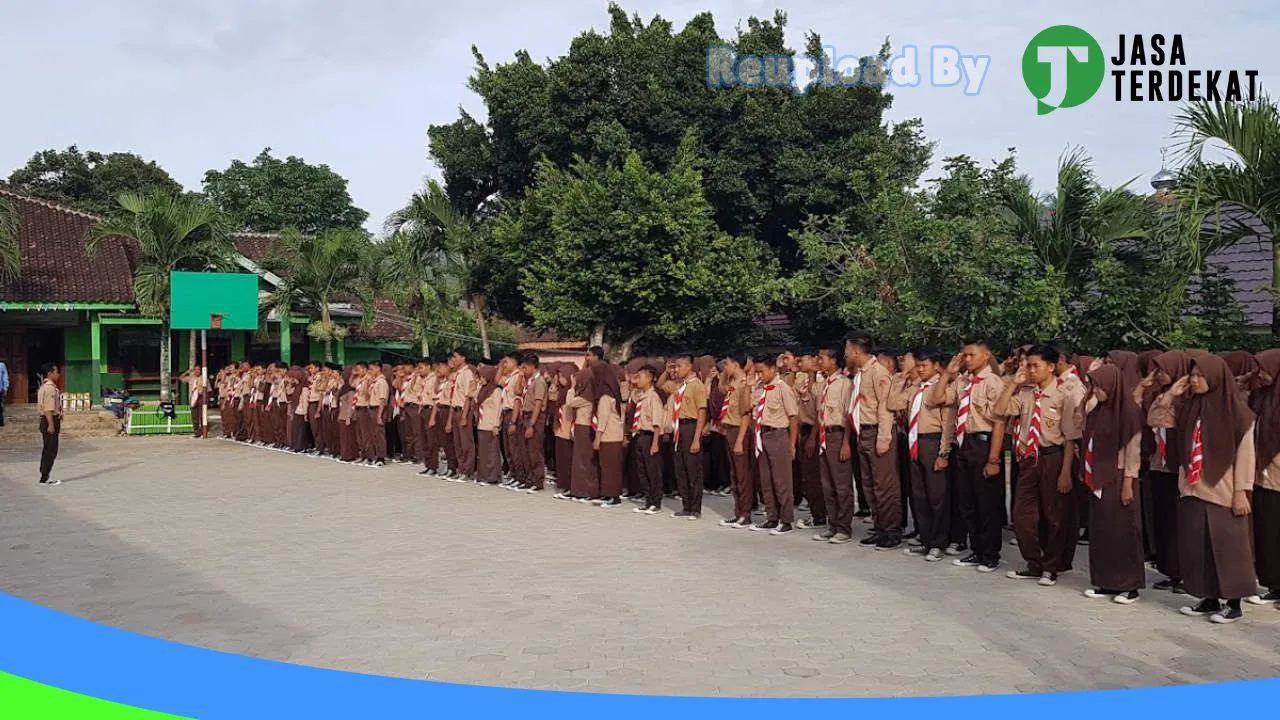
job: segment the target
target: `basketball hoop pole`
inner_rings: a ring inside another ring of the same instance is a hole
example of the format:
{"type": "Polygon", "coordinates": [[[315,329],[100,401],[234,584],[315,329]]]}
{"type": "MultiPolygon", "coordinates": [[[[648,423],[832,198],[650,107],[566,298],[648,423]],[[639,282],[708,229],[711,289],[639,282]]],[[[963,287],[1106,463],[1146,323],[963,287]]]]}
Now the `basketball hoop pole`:
{"type": "Polygon", "coordinates": [[[207,410],[208,374],[207,349],[207,330],[201,329],[201,370],[202,386],[200,414],[202,422],[202,438],[207,439],[208,435],[207,410]]]}

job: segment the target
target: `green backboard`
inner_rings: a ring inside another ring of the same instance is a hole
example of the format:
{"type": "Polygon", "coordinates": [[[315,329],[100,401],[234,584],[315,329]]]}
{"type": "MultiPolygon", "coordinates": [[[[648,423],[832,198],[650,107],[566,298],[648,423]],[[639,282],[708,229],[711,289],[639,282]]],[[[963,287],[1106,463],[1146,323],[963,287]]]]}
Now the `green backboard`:
{"type": "Polygon", "coordinates": [[[182,330],[256,330],[258,326],[258,276],[250,273],[226,273],[172,272],[170,276],[171,313],[171,328],[182,330]]]}

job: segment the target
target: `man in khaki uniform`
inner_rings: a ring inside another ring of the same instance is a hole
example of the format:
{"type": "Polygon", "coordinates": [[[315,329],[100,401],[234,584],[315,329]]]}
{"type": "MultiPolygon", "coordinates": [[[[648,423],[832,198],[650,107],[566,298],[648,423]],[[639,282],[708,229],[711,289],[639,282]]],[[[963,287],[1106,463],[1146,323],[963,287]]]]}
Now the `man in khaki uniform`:
{"type": "Polygon", "coordinates": [[[546,477],[545,450],[545,438],[546,424],[544,416],[548,394],[548,383],[539,370],[539,358],[533,354],[526,354],[522,360],[518,372],[521,378],[520,414],[516,439],[512,444],[523,448],[519,455],[523,463],[523,476],[520,480],[520,489],[530,494],[543,491],[546,477]]]}
{"type": "Polygon", "coordinates": [[[500,440],[508,476],[504,483],[507,487],[523,489],[526,484],[526,471],[525,444],[522,437],[521,420],[525,379],[520,368],[522,357],[516,353],[509,353],[499,363],[497,381],[500,387],[501,401],[501,429],[500,440]]]}
{"type": "Polygon", "coordinates": [[[817,449],[819,456],[819,472],[827,518],[827,527],[812,538],[817,541],[824,541],[834,544],[848,544],[852,538],[852,522],[855,511],[855,495],[852,471],[852,431],[848,425],[847,409],[851,401],[852,381],[840,371],[843,352],[835,348],[823,348],[818,357],[823,380],[817,389],[817,449]]]}
{"type": "Polygon", "coordinates": [[[677,358],[675,388],[671,398],[673,410],[671,424],[673,434],[674,468],[683,509],[674,513],[675,517],[693,520],[700,519],[702,506],[704,465],[701,455],[702,436],[707,423],[708,391],[694,371],[692,356],[684,355],[677,358]]]}
{"type": "Polygon", "coordinates": [[[1050,346],[1037,346],[1028,351],[1026,363],[1010,381],[1006,381],[997,408],[999,415],[1020,418],[1016,445],[1019,464],[1019,487],[1013,519],[1019,550],[1027,564],[1026,569],[1007,573],[1010,579],[1036,579],[1042,587],[1055,585],[1065,557],[1065,546],[1077,542],[1070,521],[1074,499],[1072,473],[1076,443],[1082,434],[1074,398],[1059,382],[1054,367],[1058,360],[1058,351],[1050,346]],[[1041,544],[1041,525],[1043,525],[1045,542],[1041,544]]]}
{"type": "Polygon", "coordinates": [[[451,411],[449,419],[446,423],[446,432],[452,433],[457,461],[456,473],[462,481],[471,479],[475,472],[476,463],[475,440],[470,419],[473,397],[477,388],[476,376],[463,352],[459,350],[454,352],[450,359],[450,363],[455,372],[450,390],[450,401],[451,411]]]}
{"type": "Polygon", "coordinates": [[[793,470],[796,476],[793,480],[793,485],[796,490],[794,497],[802,500],[812,514],[809,521],[802,519],[795,524],[801,529],[825,528],[827,524],[827,511],[821,483],[819,465],[818,431],[819,375],[816,353],[805,351],[795,361],[796,371],[792,378],[791,385],[797,398],[799,431],[796,459],[793,470]]]}
{"type": "Polygon", "coordinates": [[[721,379],[724,388],[725,398],[718,417],[725,438],[730,461],[730,471],[735,507],[733,517],[721,522],[725,527],[748,528],[752,526],[751,515],[756,493],[756,484],[751,459],[755,454],[749,426],[752,407],[752,397],[754,388],[745,374],[746,358],[740,355],[732,355],[724,360],[724,369],[721,379]]]}
{"type": "Polygon", "coordinates": [[[43,380],[38,391],[37,400],[37,409],[40,415],[39,426],[43,444],[39,468],[40,472],[40,485],[60,485],[60,480],[50,478],[50,474],[58,453],[61,422],[63,410],[62,393],[57,384],[60,378],[60,369],[55,365],[50,363],[43,366],[40,370],[43,380]]]}
{"type": "Polygon", "coordinates": [[[932,562],[941,561],[950,540],[951,499],[948,491],[947,470],[955,432],[955,406],[949,393],[941,403],[934,402],[933,388],[940,384],[945,360],[939,351],[925,349],[916,352],[912,370],[903,377],[904,383],[891,403],[891,408],[896,412],[902,411],[907,419],[906,446],[906,461],[911,483],[911,499],[918,532],[918,542],[906,551],[907,555],[920,556],[932,562]]]}
{"type": "Polygon", "coordinates": [[[778,372],[777,362],[772,356],[762,356],[756,360],[763,385],[753,413],[753,432],[759,477],[766,508],[766,521],[751,528],[755,531],[766,531],[773,535],[783,535],[792,532],[794,523],[793,468],[799,432],[798,413],[798,401],[792,388],[778,372]]]}
{"type": "Polygon", "coordinates": [[[871,338],[851,332],[845,339],[846,361],[856,368],[848,413],[851,427],[856,437],[856,454],[864,482],[871,496],[873,531],[859,544],[881,550],[893,550],[901,545],[902,515],[894,417],[889,407],[892,377],[874,354],[871,338]]]}

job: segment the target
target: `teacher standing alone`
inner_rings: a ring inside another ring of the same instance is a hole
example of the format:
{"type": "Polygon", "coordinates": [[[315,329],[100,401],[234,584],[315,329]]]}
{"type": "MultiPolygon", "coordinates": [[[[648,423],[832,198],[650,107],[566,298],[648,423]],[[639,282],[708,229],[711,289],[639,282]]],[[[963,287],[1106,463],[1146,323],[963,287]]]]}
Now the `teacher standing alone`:
{"type": "Polygon", "coordinates": [[[46,364],[40,369],[43,380],[38,392],[37,409],[40,414],[39,425],[43,443],[40,465],[40,484],[49,485],[57,485],[61,482],[56,479],[50,479],[50,474],[58,452],[62,410],[62,394],[57,385],[61,373],[55,364],[46,364]]]}

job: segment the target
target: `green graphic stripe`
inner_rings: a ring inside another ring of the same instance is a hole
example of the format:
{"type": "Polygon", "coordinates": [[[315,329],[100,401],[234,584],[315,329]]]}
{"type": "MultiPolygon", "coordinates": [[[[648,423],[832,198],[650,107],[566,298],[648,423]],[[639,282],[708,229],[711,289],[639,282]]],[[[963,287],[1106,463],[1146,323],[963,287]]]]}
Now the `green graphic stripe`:
{"type": "Polygon", "coordinates": [[[165,714],[128,706],[77,694],[0,672],[0,717],[13,720],[60,720],[67,719],[104,720],[184,720],[178,716],[165,714]]]}

